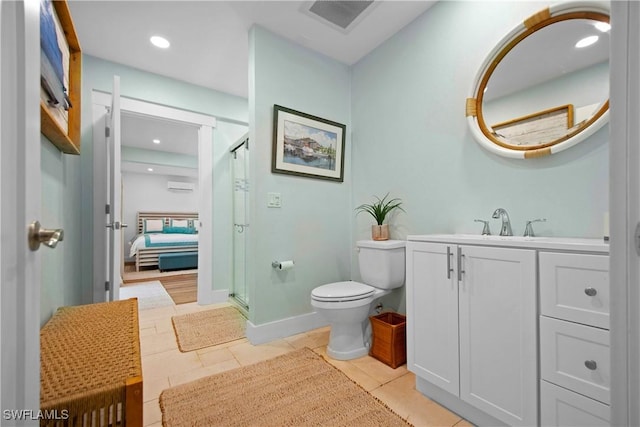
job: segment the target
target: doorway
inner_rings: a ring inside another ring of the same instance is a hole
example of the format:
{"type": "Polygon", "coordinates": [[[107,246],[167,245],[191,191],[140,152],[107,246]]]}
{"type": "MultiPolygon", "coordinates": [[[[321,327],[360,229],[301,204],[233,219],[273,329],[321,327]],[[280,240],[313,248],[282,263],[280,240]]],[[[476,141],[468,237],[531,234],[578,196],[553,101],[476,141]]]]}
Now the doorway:
{"type": "MultiPolygon", "coordinates": [[[[197,186],[199,190],[197,195],[198,229],[198,246],[197,253],[198,261],[197,298],[199,303],[204,304],[211,299],[212,289],[212,236],[212,201],[210,196],[213,188],[212,174],[213,164],[212,153],[213,131],[216,121],[214,117],[137,100],[121,97],[120,107],[124,116],[139,116],[195,128],[197,135],[197,186]]],[[[101,149],[106,143],[104,127],[107,110],[111,103],[111,94],[95,91],[92,94],[93,105],[94,139],[94,234],[93,274],[94,292],[94,302],[106,301],[110,299],[105,290],[107,248],[101,243],[104,239],[105,205],[107,198],[107,187],[105,183],[108,172],[101,149]]],[[[111,299],[119,299],[119,295],[115,294],[111,299]]],[[[121,169],[119,165],[115,168],[119,173],[121,169]]]]}

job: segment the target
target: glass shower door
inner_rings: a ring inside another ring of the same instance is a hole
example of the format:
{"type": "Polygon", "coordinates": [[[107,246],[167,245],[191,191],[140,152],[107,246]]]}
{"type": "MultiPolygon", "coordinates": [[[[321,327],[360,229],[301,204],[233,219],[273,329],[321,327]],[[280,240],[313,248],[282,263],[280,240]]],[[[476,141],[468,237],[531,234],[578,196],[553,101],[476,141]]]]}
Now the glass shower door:
{"type": "Polygon", "coordinates": [[[249,305],[246,282],[246,249],[248,237],[248,231],[249,225],[247,215],[248,210],[247,207],[249,191],[248,168],[249,155],[247,138],[241,144],[232,149],[231,154],[233,185],[233,283],[231,295],[238,303],[246,309],[248,309],[249,305]]]}

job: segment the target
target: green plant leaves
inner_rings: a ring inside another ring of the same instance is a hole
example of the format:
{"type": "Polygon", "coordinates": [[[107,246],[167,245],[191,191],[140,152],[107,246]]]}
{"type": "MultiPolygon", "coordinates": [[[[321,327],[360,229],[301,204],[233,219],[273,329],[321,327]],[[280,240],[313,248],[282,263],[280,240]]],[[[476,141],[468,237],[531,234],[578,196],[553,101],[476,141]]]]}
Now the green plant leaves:
{"type": "Polygon", "coordinates": [[[403,202],[398,198],[394,198],[387,200],[389,193],[387,193],[381,200],[378,196],[374,196],[377,201],[371,204],[363,204],[355,208],[358,214],[362,212],[367,212],[375,219],[378,225],[382,225],[386,217],[392,210],[397,209],[405,212],[401,206],[403,202]]]}

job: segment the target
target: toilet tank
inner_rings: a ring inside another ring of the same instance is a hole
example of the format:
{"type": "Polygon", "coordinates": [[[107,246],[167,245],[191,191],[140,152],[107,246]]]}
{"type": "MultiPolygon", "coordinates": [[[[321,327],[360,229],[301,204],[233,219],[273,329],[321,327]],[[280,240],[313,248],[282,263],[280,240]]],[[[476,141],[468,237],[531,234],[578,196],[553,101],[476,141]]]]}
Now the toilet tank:
{"type": "Polygon", "coordinates": [[[395,240],[376,241],[370,240],[357,241],[357,246],[360,272],[362,280],[364,283],[375,287],[379,289],[392,289],[400,287],[404,284],[405,274],[405,241],[395,240]]]}

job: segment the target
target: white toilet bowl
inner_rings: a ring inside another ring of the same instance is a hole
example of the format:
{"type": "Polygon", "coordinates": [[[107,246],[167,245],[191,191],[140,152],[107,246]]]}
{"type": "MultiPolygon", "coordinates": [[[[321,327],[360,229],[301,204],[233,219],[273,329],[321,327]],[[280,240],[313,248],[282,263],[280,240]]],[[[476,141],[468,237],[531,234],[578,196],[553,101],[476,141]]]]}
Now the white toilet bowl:
{"type": "Polygon", "coordinates": [[[405,241],[387,241],[378,242],[370,241],[357,241],[361,276],[366,283],[351,281],[336,282],[314,288],[311,294],[311,305],[329,322],[331,329],[327,353],[329,357],[340,360],[348,360],[364,356],[369,353],[371,334],[369,319],[379,298],[389,294],[391,290],[400,287],[404,284],[405,241]]]}
{"type": "Polygon", "coordinates": [[[311,304],[331,325],[329,343],[327,347],[327,353],[331,358],[339,360],[349,360],[367,355],[370,347],[370,330],[368,317],[373,308],[373,303],[390,292],[374,288],[368,285],[357,282],[348,281],[328,284],[316,288],[312,291],[311,304]]]}

